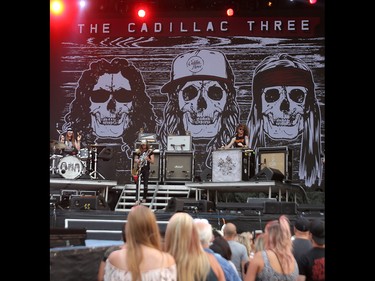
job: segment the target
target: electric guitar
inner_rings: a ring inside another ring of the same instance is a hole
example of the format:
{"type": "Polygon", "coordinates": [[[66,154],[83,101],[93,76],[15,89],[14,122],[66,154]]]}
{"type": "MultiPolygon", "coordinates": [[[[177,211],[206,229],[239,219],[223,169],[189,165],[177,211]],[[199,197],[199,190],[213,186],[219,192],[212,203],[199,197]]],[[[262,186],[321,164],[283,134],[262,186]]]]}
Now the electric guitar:
{"type": "Polygon", "coordinates": [[[133,176],[139,174],[139,173],[143,166],[144,167],[147,161],[147,157],[154,151],[154,149],[150,149],[146,151],[142,153],[142,154],[139,158],[140,161],[139,162],[134,164],[132,171],[132,174],[133,176]]]}

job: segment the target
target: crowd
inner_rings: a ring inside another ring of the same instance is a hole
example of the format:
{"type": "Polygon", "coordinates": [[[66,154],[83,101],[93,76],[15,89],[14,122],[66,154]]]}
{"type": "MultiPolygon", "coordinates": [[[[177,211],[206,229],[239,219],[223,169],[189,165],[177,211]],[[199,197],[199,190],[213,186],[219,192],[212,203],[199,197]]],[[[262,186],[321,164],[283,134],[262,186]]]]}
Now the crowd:
{"type": "Polygon", "coordinates": [[[98,281],[151,281],[155,280],[176,281],[264,281],[268,280],[305,281],[325,281],[325,224],[323,219],[309,219],[302,217],[297,218],[292,227],[289,218],[285,215],[281,215],[278,219],[267,222],[262,233],[247,232],[237,233],[237,226],[231,222],[225,223],[221,230],[214,229],[207,219],[194,218],[187,212],[177,212],[170,218],[163,236],[158,226],[155,215],[152,210],[143,205],[137,205],[132,208],[124,225],[123,234],[124,245],[120,246],[109,248],[100,262],[98,274],[98,281]]]}

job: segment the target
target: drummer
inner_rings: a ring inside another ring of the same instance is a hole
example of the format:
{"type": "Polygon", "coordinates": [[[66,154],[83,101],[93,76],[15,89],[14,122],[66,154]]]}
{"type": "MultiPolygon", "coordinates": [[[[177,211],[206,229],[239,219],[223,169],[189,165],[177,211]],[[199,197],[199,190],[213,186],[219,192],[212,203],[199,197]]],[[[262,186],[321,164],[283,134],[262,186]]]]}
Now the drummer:
{"type": "Polygon", "coordinates": [[[244,124],[238,124],[236,128],[236,134],[233,136],[228,144],[222,147],[222,148],[226,149],[231,148],[248,148],[249,146],[249,131],[248,127],[244,124]]]}
{"type": "Polygon", "coordinates": [[[59,137],[59,142],[63,143],[65,146],[64,152],[67,154],[72,155],[76,155],[81,148],[81,134],[77,133],[77,137],[76,138],[72,128],[68,128],[65,134],[66,135],[62,134],[59,137]]]}

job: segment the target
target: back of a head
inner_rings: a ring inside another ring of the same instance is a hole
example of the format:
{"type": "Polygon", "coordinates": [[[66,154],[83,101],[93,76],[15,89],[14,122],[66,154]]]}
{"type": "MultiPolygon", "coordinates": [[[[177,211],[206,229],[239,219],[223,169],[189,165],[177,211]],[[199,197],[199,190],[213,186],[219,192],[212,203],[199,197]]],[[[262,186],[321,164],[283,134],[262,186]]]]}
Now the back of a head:
{"type": "Polygon", "coordinates": [[[212,231],[212,227],[209,223],[207,219],[196,219],[198,218],[194,219],[194,223],[197,228],[200,240],[201,243],[203,247],[208,247],[210,242],[212,241],[213,234],[212,231]]]}
{"type": "Polygon", "coordinates": [[[159,249],[161,249],[161,244],[160,231],[156,219],[155,215],[152,210],[143,205],[139,205],[132,208],[128,215],[127,220],[125,227],[125,234],[126,240],[128,247],[133,248],[136,244],[141,244],[159,249]]]}
{"type": "Polygon", "coordinates": [[[237,235],[236,239],[237,241],[245,246],[247,250],[247,251],[249,255],[252,249],[252,247],[251,240],[252,236],[250,232],[242,232],[241,234],[237,235]],[[249,235],[249,233],[251,235],[251,239],[249,235]]]}
{"type": "Polygon", "coordinates": [[[265,241],[265,245],[267,249],[273,249],[277,251],[286,251],[289,255],[289,251],[291,254],[292,244],[291,234],[289,220],[285,215],[281,215],[278,220],[274,220],[267,223],[265,227],[266,238],[265,241]]]}
{"type": "Polygon", "coordinates": [[[142,251],[141,245],[143,245],[157,249],[161,251],[161,241],[159,229],[156,219],[155,215],[147,206],[139,205],[132,208],[127,217],[127,222],[125,225],[125,231],[126,243],[127,247],[126,254],[127,259],[126,260],[128,269],[131,273],[135,280],[141,278],[140,266],[143,256],[138,254],[142,251]]]}
{"type": "Polygon", "coordinates": [[[294,226],[295,230],[302,232],[308,232],[310,229],[310,222],[307,218],[303,217],[299,217],[295,222],[294,226]]]}
{"type": "Polygon", "coordinates": [[[166,251],[172,255],[176,260],[178,276],[178,281],[184,281],[205,280],[206,277],[210,269],[210,264],[208,258],[201,245],[198,232],[193,220],[192,216],[187,213],[181,212],[177,212],[172,216],[167,224],[164,243],[166,251]]]}
{"type": "Polygon", "coordinates": [[[217,236],[212,242],[212,243],[209,248],[213,250],[215,252],[219,254],[223,257],[228,260],[231,260],[232,254],[232,252],[230,246],[228,242],[224,237],[220,236],[217,236]]]}
{"type": "Polygon", "coordinates": [[[232,223],[227,223],[224,228],[223,231],[224,237],[227,238],[233,238],[237,235],[237,231],[236,226],[232,223]]]}
{"type": "Polygon", "coordinates": [[[264,239],[265,235],[266,234],[262,233],[260,234],[255,238],[254,243],[255,252],[261,251],[264,250],[264,246],[265,242],[264,239]]]}
{"type": "Polygon", "coordinates": [[[319,245],[325,245],[325,222],[321,219],[315,219],[311,221],[310,226],[310,231],[312,235],[312,238],[315,243],[319,245]]]}

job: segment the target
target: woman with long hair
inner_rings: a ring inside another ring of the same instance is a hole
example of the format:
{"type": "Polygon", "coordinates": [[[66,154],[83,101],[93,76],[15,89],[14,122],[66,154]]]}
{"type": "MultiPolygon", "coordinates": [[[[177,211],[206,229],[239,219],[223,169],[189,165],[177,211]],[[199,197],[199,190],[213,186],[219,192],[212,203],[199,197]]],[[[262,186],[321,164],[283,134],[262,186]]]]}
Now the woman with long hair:
{"type": "Polygon", "coordinates": [[[256,253],[250,263],[249,268],[245,276],[244,281],[272,281],[276,280],[291,281],[297,280],[299,272],[297,263],[292,252],[292,243],[289,219],[285,215],[281,215],[279,219],[268,222],[265,227],[264,245],[265,249],[256,253]]]}
{"type": "Polygon", "coordinates": [[[175,259],[170,254],[163,251],[161,244],[161,237],[155,214],[147,207],[139,205],[132,208],[128,215],[125,229],[126,243],[122,249],[112,252],[107,259],[105,268],[104,281],[158,281],[160,280],[177,281],[177,272],[175,259]]]}
{"type": "Polygon", "coordinates": [[[220,265],[213,254],[205,252],[201,244],[199,234],[193,220],[192,216],[187,213],[182,212],[178,212],[171,217],[167,225],[165,236],[165,250],[175,258],[177,266],[177,277],[178,281],[225,281],[224,273],[220,265]]]}

